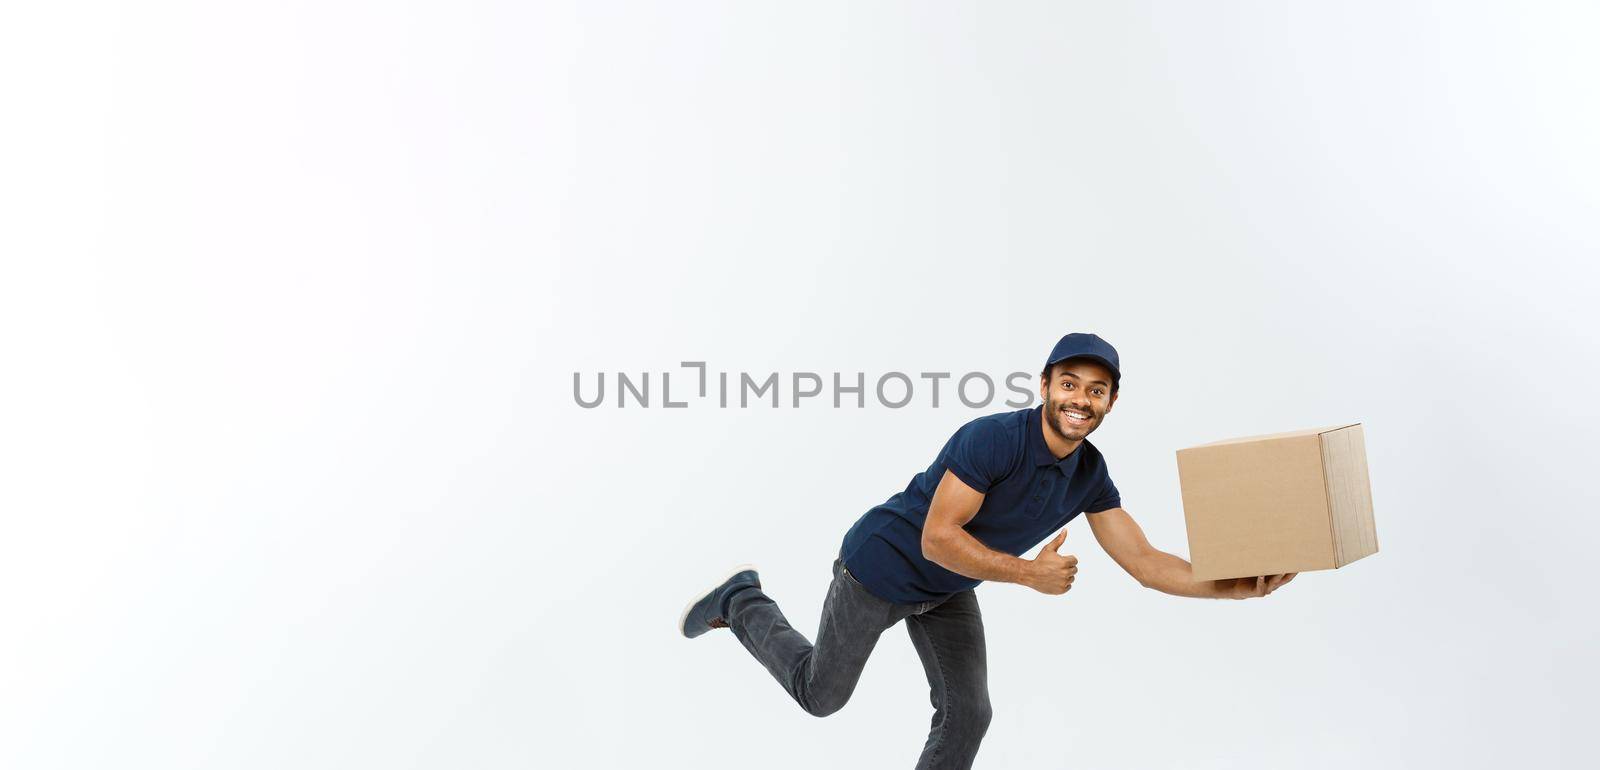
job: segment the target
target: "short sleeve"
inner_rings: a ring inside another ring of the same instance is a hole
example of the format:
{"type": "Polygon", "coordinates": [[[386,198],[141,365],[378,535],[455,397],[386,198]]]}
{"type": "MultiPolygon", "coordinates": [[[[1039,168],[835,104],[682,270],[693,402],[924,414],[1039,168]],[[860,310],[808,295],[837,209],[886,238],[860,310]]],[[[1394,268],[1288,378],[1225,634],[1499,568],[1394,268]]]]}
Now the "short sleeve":
{"type": "Polygon", "coordinates": [[[1016,458],[1018,447],[1004,424],[994,419],[981,418],[965,424],[949,440],[942,454],[946,468],[974,490],[986,494],[994,484],[1009,475],[1016,458]]]}
{"type": "Polygon", "coordinates": [[[1108,473],[1101,487],[1093,502],[1085,507],[1085,511],[1089,513],[1096,513],[1121,507],[1120,493],[1108,473]]]}

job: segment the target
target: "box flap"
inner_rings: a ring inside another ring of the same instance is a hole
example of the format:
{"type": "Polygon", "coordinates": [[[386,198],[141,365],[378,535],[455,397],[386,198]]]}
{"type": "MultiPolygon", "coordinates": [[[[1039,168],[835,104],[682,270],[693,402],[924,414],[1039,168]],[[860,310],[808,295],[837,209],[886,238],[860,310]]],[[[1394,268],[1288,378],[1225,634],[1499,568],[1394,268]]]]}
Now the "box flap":
{"type": "Polygon", "coordinates": [[[1341,567],[1354,561],[1377,552],[1378,548],[1374,525],[1373,508],[1366,459],[1363,429],[1358,425],[1350,429],[1330,432],[1321,438],[1325,485],[1335,546],[1337,566],[1341,567]]]}
{"type": "Polygon", "coordinates": [[[1207,447],[1256,441],[1281,439],[1317,435],[1354,426],[1361,423],[1347,423],[1308,429],[1228,439],[1198,445],[1189,448],[1207,447]]]}

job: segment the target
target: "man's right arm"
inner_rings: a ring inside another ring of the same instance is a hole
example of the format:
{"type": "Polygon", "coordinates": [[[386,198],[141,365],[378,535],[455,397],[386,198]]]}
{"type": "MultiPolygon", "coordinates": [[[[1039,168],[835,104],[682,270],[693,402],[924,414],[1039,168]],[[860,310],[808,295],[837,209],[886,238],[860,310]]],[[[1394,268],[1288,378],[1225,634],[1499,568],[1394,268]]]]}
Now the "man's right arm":
{"type": "Polygon", "coordinates": [[[947,469],[936,490],[924,524],[921,543],[923,555],[931,561],[953,572],[975,579],[1021,584],[1048,594],[1061,594],[1069,590],[1077,572],[1077,557],[1056,553],[1066,537],[1065,529],[1032,560],[1026,560],[988,548],[964,529],[981,507],[984,496],[947,469]]]}

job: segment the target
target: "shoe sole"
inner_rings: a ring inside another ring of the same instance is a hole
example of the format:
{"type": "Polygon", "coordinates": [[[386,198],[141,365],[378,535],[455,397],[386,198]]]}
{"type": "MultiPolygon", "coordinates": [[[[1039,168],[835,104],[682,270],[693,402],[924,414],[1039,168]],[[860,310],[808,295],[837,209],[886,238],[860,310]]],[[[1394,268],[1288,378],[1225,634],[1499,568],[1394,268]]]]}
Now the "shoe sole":
{"type": "Polygon", "coordinates": [[[680,634],[690,639],[684,632],[684,626],[688,616],[695,606],[725,584],[728,580],[744,571],[758,571],[754,564],[741,564],[730,571],[714,584],[690,601],[684,608],[680,615],[677,625],[680,634]]]}

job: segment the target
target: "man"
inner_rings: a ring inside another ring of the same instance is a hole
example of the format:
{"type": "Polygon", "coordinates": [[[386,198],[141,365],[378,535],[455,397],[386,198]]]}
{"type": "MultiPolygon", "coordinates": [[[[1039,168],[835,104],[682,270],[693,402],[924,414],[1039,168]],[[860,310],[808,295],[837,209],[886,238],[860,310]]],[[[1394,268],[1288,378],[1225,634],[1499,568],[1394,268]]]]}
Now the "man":
{"type": "Polygon", "coordinates": [[[929,679],[934,716],[917,768],[970,768],[990,719],[983,624],[974,588],[984,580],[1016,583],[1053,596],[1068,592],[1078,570],[1076,557],[1059,553],[1066,536],[1065,528],[1031,560],[1018,557],[1084,511],[1097,540],[1115,562],[1146,587],[1181,596],[1237,599],[1266,596],[1293,578],[1294,574],[1212,581],[1195,581],[1188,561],[1153,548],[1122,504],[1099,451],[1086,440],[1112,410],[1121,381],[1116,349],[1094,334],[1065,335],[1051,351],[1040,377],[1041,406],[978,418],[959,428],[927,469],[915,476],[904,490],[862,516],[845,535],[814,644],[789,625],[774,601],[762,592],[756,569],[745,566],[690,603],[679,620],[682,633],[690,638],[726,626],[808,713],[824,717],[840,709],[849,698],[881,633],[903,619],[929,679]]]}

